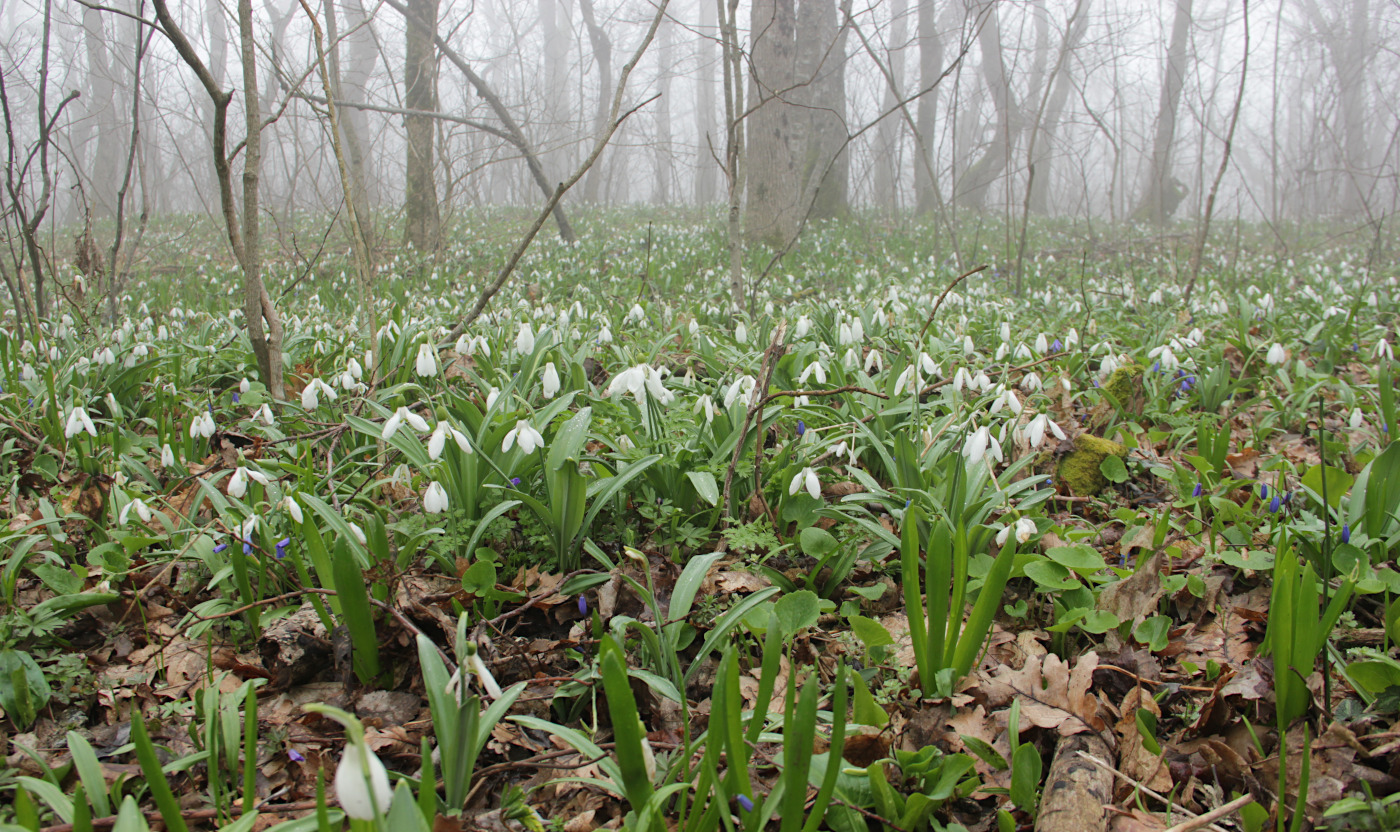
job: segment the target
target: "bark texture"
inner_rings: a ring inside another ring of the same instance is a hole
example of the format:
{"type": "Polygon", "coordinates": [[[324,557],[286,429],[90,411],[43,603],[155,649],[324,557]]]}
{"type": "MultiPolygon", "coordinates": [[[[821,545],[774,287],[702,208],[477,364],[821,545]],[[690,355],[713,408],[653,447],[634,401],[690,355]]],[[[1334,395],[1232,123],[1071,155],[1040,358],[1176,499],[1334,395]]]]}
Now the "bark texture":
{"type": "MultiPolygon", "coordinates": [[[[440,217],[435,178],[434,153],[434,124],[431,116],[406,116],[405,241],[421,252],[435,252],[440,243],[440,217]]],[[[439,0],[407,0],[408,20],[405,27],[405,105],[409,110],[435,111],[437,106],[437,75],[434,39],[437,28],[439,0]]]]}

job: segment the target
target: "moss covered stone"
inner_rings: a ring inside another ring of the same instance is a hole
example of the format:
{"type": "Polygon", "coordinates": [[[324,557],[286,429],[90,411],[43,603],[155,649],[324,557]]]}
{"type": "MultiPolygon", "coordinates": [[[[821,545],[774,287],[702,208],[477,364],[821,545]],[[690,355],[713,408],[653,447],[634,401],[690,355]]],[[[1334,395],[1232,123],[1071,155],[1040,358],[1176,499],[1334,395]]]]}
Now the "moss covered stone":
{"type": "Polygon", "coordinates": [[[1061,458],[1057,467],[1057,477],[1066,484],[1071,493],[1077,496],[1091,496],[1097,494],[1109,484],[1100,469],[1103,460],[1111,454],[1125,459],[1129,450],[1125,445],[1089,434],[1081,434],[1074,439],[1075,450],[1061,458]]]}
{"type": "Polygon", "coordinates": [[[1144,369],[1138,364],[1130,363],[1115,370],[1106,381],[1103,387],[1119,404],[1130,412],[1133,412],[1135,402],[1140,403],[1141,381],[1144,369]]]}

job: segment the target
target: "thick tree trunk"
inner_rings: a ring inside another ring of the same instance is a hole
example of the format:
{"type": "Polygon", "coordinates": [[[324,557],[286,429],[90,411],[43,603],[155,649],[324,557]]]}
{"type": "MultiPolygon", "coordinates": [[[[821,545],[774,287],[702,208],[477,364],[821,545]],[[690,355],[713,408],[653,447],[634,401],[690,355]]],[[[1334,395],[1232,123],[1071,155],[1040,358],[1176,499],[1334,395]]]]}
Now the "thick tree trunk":
{"type": "MultiPolygon", "coordinates": [[[[368,253],[373,251],[375,244],[372,218],[367,190],[360,130],[356,123],[355,114],[363,121],[363,114],[352,107],[339,111],[337,120],[345,153],[351,198],[354,204],[354,216],[368,253]]],[[[340,57],[340,40],[334,4],[333,0],[324,0],[323,11],[328,49],[327,60],[333,99],[348,98],[343,81],[340,57]]],[[[354,19],[351,15],[350,20],[353,25],[354,19]]]]}
{"type": "Polygon", "coordinates": [[[1172,176],[1172,159],[1177,115],[1186,69],[1188,38],[1191,25],[1193,0],[1177,0],[1160,95],[1157,121],[1146,186],[1142,200],[1133,215],[1137,218],[1157,224],[1165,223],[1172,215],[1184,196],[1184,187],[1172,176]]]}
{"type": "MultiPolygon", "coordinates": [[[[846,40],[847,28],[834,0],[802,0],[797,13],[797,88],[793,94],[807,112],[798,146],[801,150],[802,199],[798,210],[805,213],[809,210],[811,219],[827,219],[842,216],[848,209],[849,158],[845,148],[847,138],[845,88],[846,40]]],[[[842,0],[842,11],[849,11],[849,0],[842,0]]]]}
{"type": "MultiPolygon", "coordinates": [[[[433,120],[426,116],[409,116],[405,118],[406,138],[405,213],[405,241],[421,252],[436,252],[440,241],[440,214],[435,181],[433,120]]],[[[434,39],[437,28],[438,0],[408,0],[407,7],[411,19],[405,27],[405,107],[411,110],[434,111],[437,105],[437,67],[434,39]]]]}
{"type": "Polygon", "coordinates": [[[795,146],[805,114],[781,97],[791,95],[796,76],[794,63],[796,20],[795,0],[754,0],[750,9],[751,71],[748,97],[753,110],[748,119],[747,140],[747,205],[745,215],[745,235],[750,242],[764,242],[778,246],[785,245],[795,233],[801,193],[798,161],[795,157],[795,146]]]}
{"type": "Polygon", "coordinates": [[[657,34],[657,54],[659,65],[658,90],[661,96],[656,103],[656,135],[653,149],[655,179],[652,197],[653,202],[659,205],[669,205],[672,199],[671,186],[674,174],[672,144],[670,94],[675,54],[672,27],[664,20],[657,34]]]}
{"type": "MultiPolygon", "coordinates": [[[[1050,81],[1052,85],[1040,127],[1040,136],[1034,158],[1035,174],[1032,182],[1029,207],[1032,213],[1046,214],[1050,212],[1049,198],[1055,137],[1073,84],[1071,60],[1061,59],[1058,70],[1050,81]]],[[[1083,9],[1071,22],[1063,46],[1067,56],[1076,50],[1088,28],[1090,0],[1084,0],[1083,9]]]]}
{"type": "MultiPolygon", "coordinates": [[[[82,98],[95,141],[87,173],[88,178],[87,195],[92,216],[98,218],[109,218],[115,211],[118,176],[122,169],[121,143],[126,131],[121,128],[114,96],[114,68],[108,54],[109,48],[122,48],[121,37],[107,33],[101,11],[88,8],[83,11],[84,40],[87,60],[87,94],[82,98]]],[[[117,26],[118,32],[126,27],[117,26]]]]}

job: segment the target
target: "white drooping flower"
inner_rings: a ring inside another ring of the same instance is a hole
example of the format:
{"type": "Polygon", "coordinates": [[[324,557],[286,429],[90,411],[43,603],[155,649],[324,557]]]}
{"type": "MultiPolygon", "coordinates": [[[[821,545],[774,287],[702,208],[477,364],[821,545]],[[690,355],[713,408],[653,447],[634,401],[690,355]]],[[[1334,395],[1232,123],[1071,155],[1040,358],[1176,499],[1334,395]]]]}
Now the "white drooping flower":
{"type": "Polygon", "coordinates": [[[425,511],[430,514],[438,514],[447,510],[449,503],[447,492],[439,482],[434,481],[429,484],[423,499],[423,506],[425,511]]]}
{"type": "Polygon", "coordinates": [[[820,361],[814,360],[808,364],[798,378],[799,384],[805,384],[809,377],[815,376],[818,383],[825,384],[827,380],[826,372],[820,361]]]}
{"type": "Polygon", "coordinates": [[[544,447],[544,440],[540,433],[524,420],[518,420],[515,426],[506,434],[502,446],[502,452],[509,452],[514,445],[518,444],[522,452],[526,454],[532,453],[537,449],[544,447]]]}
{"type": "Polygon", "coordinates": [[[1392,347],[1386,338],[1380,338],[1376,346],[1375,353],[1377,358],[1384,358],[1388,360],[1393,360],[1394,358],[1392,347]]]}
{"type": "Polygon", "coordinates": [[[597,339],[599,344],[607,345],[613,342],[613,336],[609,327],[605,324],[600,331],[597,339]]]}
{"type": "Polygon", "coordinates": [[[1277,366],[1286,362],[1287,358],[1287,352],[1281,344],[1275,342],[1269,349],[1266,355],[1266,359],[1267,363],[1277,366]]]}
{"type": "Polygon", "coordinates": [[[1033,520],[1029,518],[1021,518],[1005,527],[997,534],[995,539],[998,546],[1002,546],[1014,530],[1016,542],[1023,545],[1036,533],[1037,528],[1033,520]]]}
{"type": "Polygon", "coordinates": [[[445,446],[446,438],[450,435],[461,451],[468,454],[474,452],[466,436],[445,420],[438,422],[429,440],[428,447],[429,457],[434,461],[439,459],[445,446]]]}
{"type": "Polygon", "coordinates": [[[792,479],[789,486],[789,496],[797,495],[799,490],[805,489],[809,495],[815,499],[820,499],[821,493],[820,482],[813,468],[804,466],[792,479]]]}
{"type": "Polygon", "coordinates": [[[1353,408],[1350,414],[1349,421],[1349,427],[1352,429],[1359,429],[1362,425],[1364,421],[1364,417],[1362,411],[1358,408],[1353,408]]]}
{"type": "Polygon", "coordinates": [[[1013,389],[1007,388],[994,401],[988,411],[992,414],[997,414],[1004,406],[1014,414],[1018,415],[1022,412],[1023,408],[1013,389]]]}
{"type": "Polygon", "coordinates": [[[171,445],[167,442],[162,446],[161,459],[161,466],[167,468],[173,467],[176,463],[176,458],[171,445]]]}
{"type": "Polygon", "coordinates": [[[270,481],[267,476],[256,470],[240,465],[231,477],[228,484],[228,495],[241,499],[246,493],[249,480],[255,481],[265,486],[269,485],[270,481]]]}
{"type": "Polygon", "coordinates": [[[561,385],[559,374],[553,362],[548,362],[544,370],[542,382],[542,392],[546,399],[551,399],[559,392],[561,385]]]}
{"type": "Polygon", "coordinates": [[[883,353],[878,349],[871,349],[866,355],[864,363],[864,369],[867,375],[874,374],[871,372],[883,372],[883,353]]]}
{"type": "Polygon", "coordinates": [[[319,377],[311,380],[303,391],[301,399],[302,406],[306,410],[315,410],[319,403],[319,395],[323,394],[331,401],[335,401],[339,395],[319,377]]]}
{"type": "Polygon", "coordinates": [[[515,345],[517,352],[523,355],[527,355],[533,352],[535,344],[535,336],[529,323],[527,322],[521,324],[516,338],[515,345]]]}
{"type": "Polygon", "coordinates": [[[415,372],[420,377],[431,377],[437,374],[438,367],[435,349],[429,343],[424,343],[419,346],[415,363],[415,372]]]}
{"type": "Polygon", "coordinates": [[[751,397],[756,389],[757,381],[752,376],[744,375],[740,377],[727,388],[723,402],[726,411],[742,393],[751,397]]]}
{"type": "Polygon", "coordinates": [[[292,520],[298,524],[304,523],[304,516],[298,502],[293,495],[287,494],[278,504],[279,507],[288,513],[292,520]]]}
{"type": "Polygon", "coordinates": [[[1042,413],[1031,420],[1027,427],[1027,437],[1030,447],[1037,448],[1043,443],[1047,429],[1059,440],[1065,440],[1066,436],[1060,427],[1049,418],[1048,414],[1042,413]]]}
{"type": "Polygon", "coordinates": [[[79,407],[74,407],[69,414],[65,428],[65,438],[70,439],[80,432],[86,432],[94,438],[97,434],[96,429],[85,408],[79,407]]]}
{"type": "Polygon", "coordinates": [[[385,767],[373,751],[368,748],[361,738],[360,742],[347,743],[335,777],[336,797],[346,815],[357,820],[368,821],[388,812],[393,799],[393,794],[385,767]]]}
{"type": "Polygon", "coordinates": [[[265,425],[270,427],[276,424],[274,416],[268,404],[264,403],[256,413],[255,418],[261,420],[265,425]]]}
{"type": "Polygon", "coordinates": [[[716,410],[715,406],[711,397],[707,394],[699,396],[693,408],[693,412],[699,413],[703,413],[707,424],[712,423],[716,410]]]}
{"type": "Polygon", "coordinates": [[[806,314],[799,317],[794,329],[794,340],[800,340],[809,332],[812,324],[811,320],[806,314]]]}
{"type": "Polygon", "coordinates": [[[980,464],[985,458],[989,457],[999,462],[1003,461],[1003,456],[1000,444],[992,439],[989,429],[985,426],[980,426],[967,437],[961,452],[971,465],[980,464]]]}
{"type": "Polygon", "coordinates": [[[421,416],[404,406],[400,406],[386,421],[381,432],[381,437],[386,441],[390,440],[405,422],[414,430],[421,433],[429,432],[429,425],[421,416]]]}
{"type": "Polygon", "coordinates": [[[482,659],[478,645],[474,642],[467,642],[467,649],[472,672],[487,695],[493,701],[498,700],[502,695],[502,691],[490,670],[482,659]]]}
{"type": "Polygon", "coordinates": [[[134,498],[127,503],[123,508],[119,514],[118,521],[118,525],[125,526],[130,513],[134,511],[143,523],[150,523],[152,514],[148,506],[139,498],[134,498]]]}
{"type": "Polygon", "coordinates": [[[746,325],[742,320],[737,323],[734,333],[735,339],[738,343],[747,343],[748,337],[748,330],[746,325]]]}

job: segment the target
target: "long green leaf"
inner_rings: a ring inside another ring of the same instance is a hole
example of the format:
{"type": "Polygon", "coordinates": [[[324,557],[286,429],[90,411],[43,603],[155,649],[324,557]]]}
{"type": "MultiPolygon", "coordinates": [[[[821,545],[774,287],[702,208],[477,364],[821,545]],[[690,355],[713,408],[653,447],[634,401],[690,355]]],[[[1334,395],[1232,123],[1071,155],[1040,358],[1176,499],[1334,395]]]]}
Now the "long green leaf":
{"type": "Polygon", "coordinates": [[[159,761],[139,710],[133,707],[131,715],[131,738],[138,761],[166,828],[172,832],[188,832],[179,804],[172,791],[159,761]]]}

